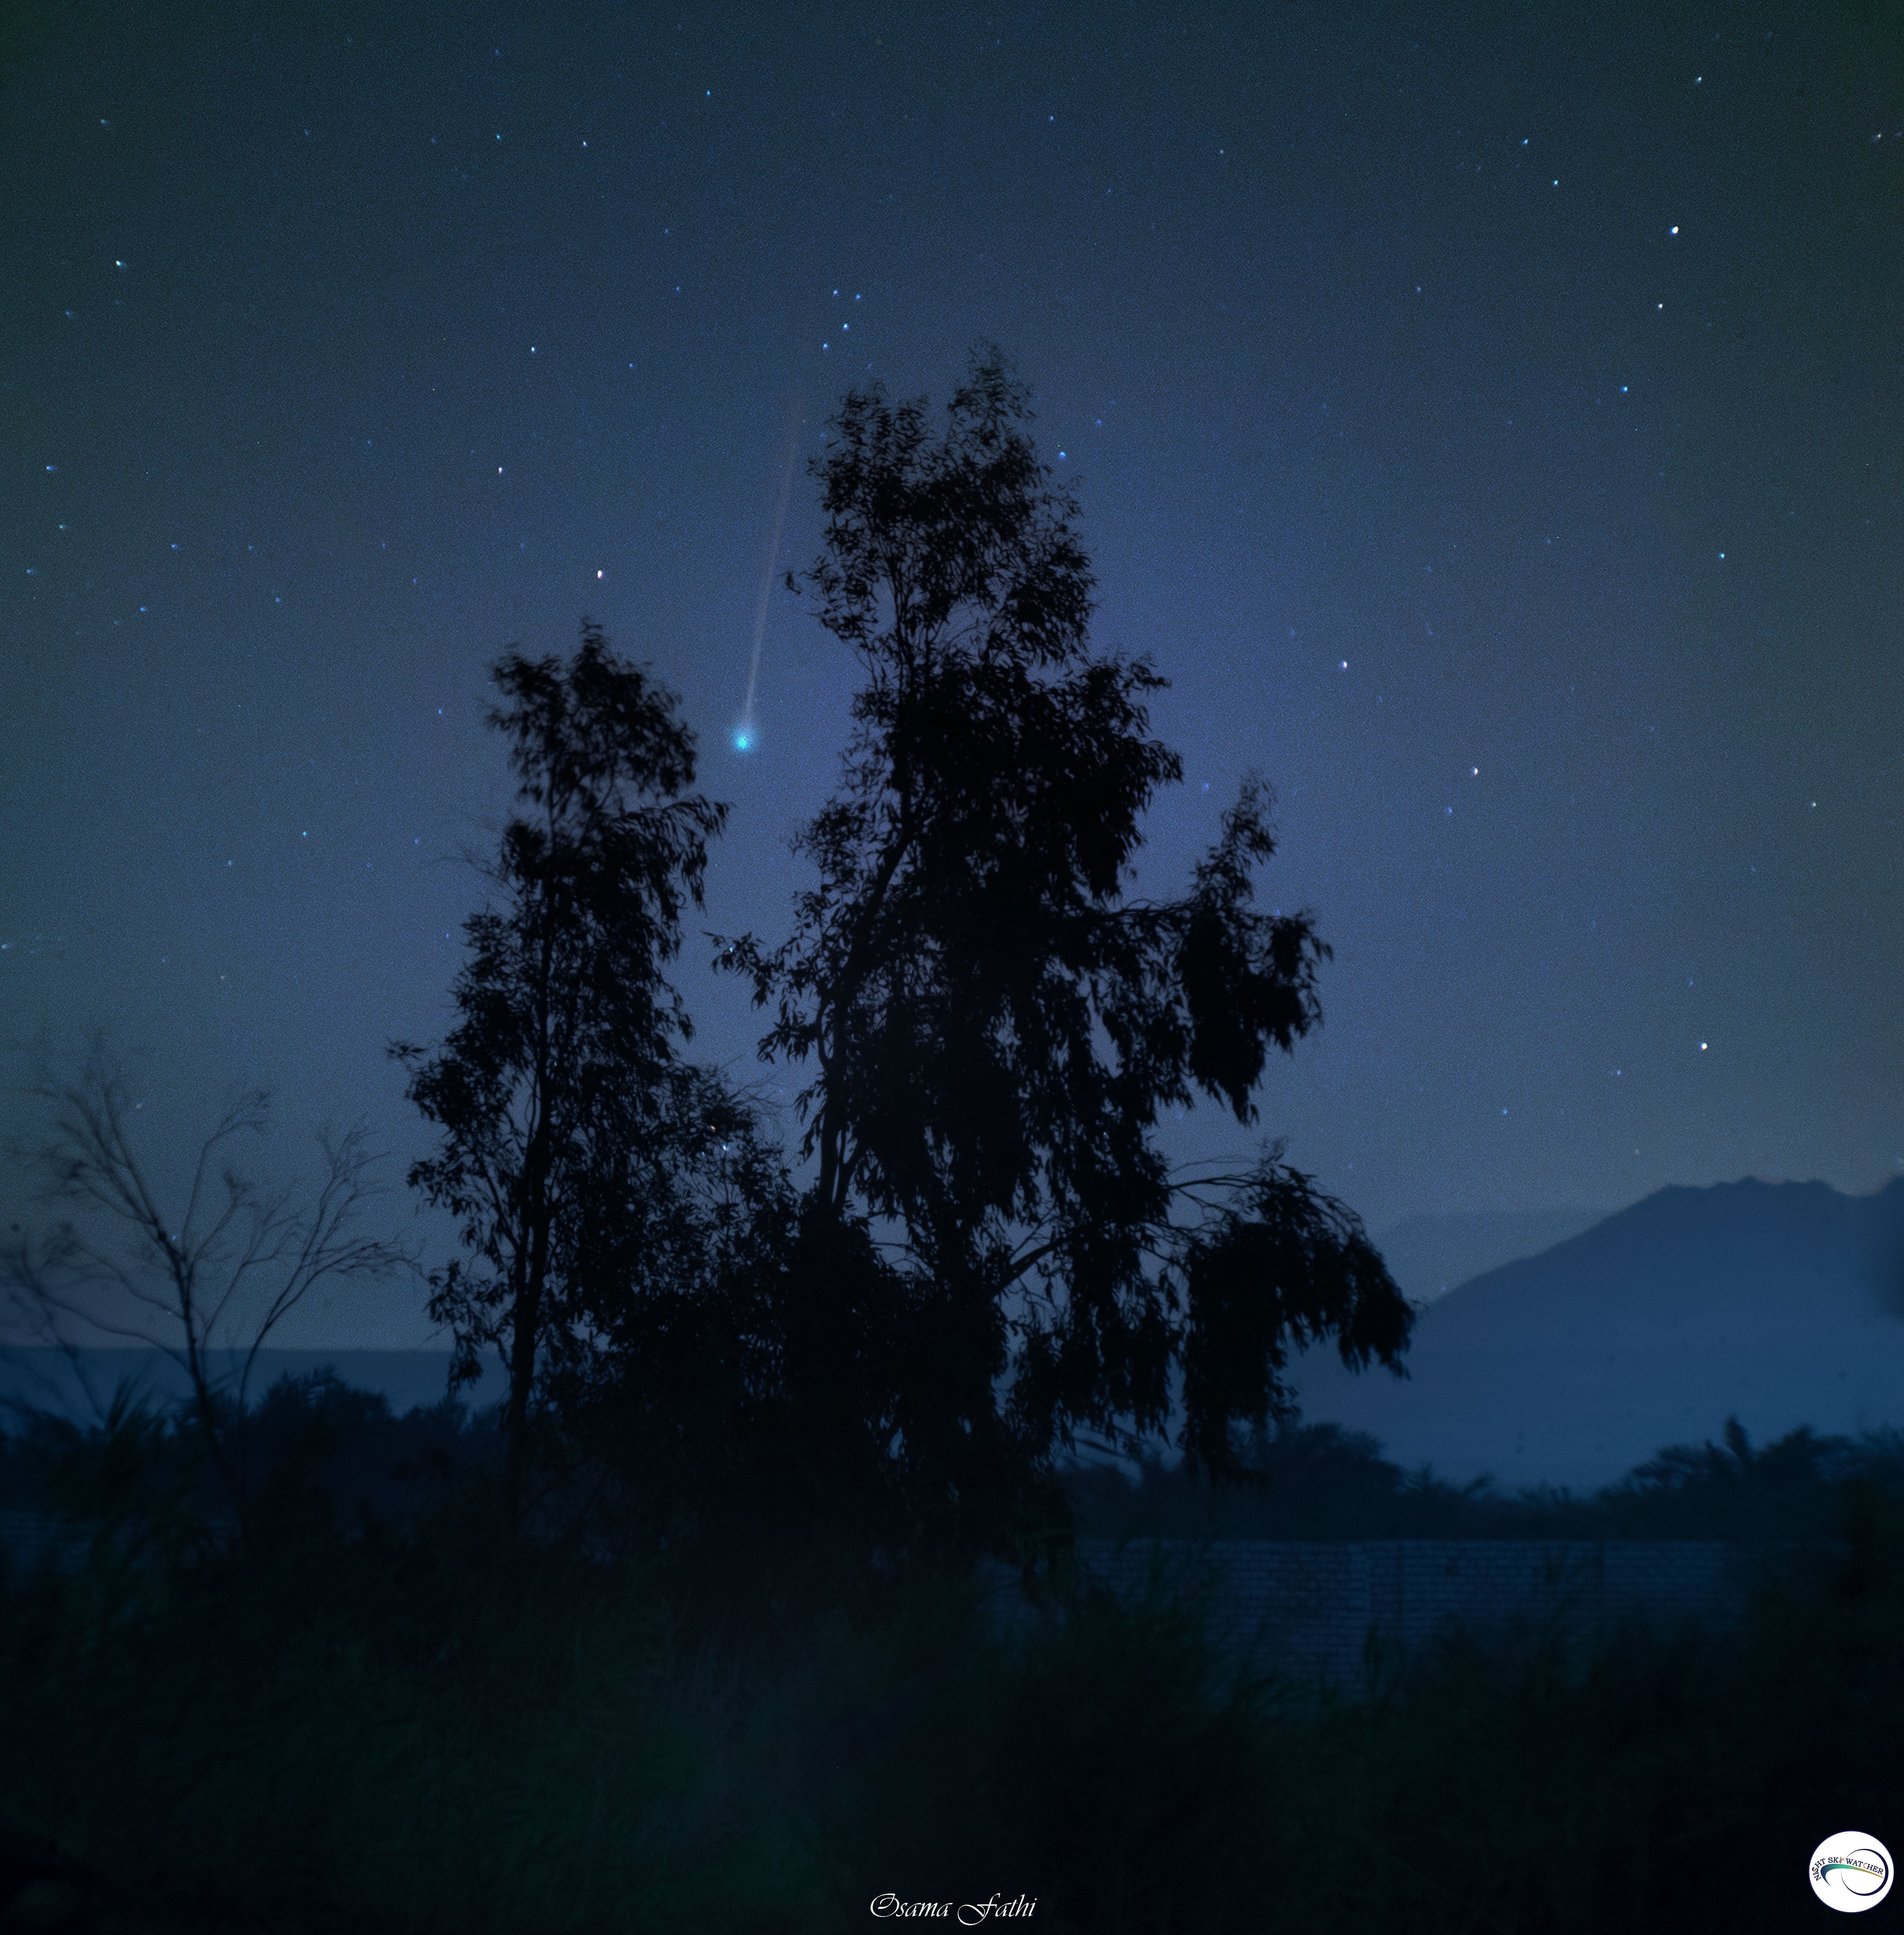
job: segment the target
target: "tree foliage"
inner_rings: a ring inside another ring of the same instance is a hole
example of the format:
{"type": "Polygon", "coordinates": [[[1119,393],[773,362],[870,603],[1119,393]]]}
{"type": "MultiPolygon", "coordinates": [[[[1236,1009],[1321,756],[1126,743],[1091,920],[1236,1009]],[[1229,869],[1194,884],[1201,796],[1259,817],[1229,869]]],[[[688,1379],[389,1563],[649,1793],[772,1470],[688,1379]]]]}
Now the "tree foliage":
{"type": "Polygon", "coordinates": [[[795,843],[817,871],[783,946],[732,940],[718,956],[775,1015],[761,1054],[814,1064],[799,1102],[819,1174],[805,1215],[810,1231],[891,1220],[904,1229],[909,1273],[883,1369],[884,1450],[919,1496],[963,1514],[977,1493],[1012,1494],[1082,1426],[1130,1438],[1163,1428],[1181,1369],[1190,1455],[1228,1474],[1228,1426],[1278,1407],[1281,1341],[1332,1333],[1350,1362],[1399,1362],[1409,1312],[1352,1215],[1270,1154],[1239,1185],[1228,1206],[1185,1227],[1178,1212],[1196,1203],[1156,1142],[1162,1112],[1207,1096],[1248,1126],[1270,1049],[1287,1050],[1319,1020],[1314,974],[1327,952],[1307,915],[1265,915],[1251,907],[1253,868],[1274,853],[1266,789],[1248,783],[1182,898],[1161,904],[1126,898],[1143,814],[1181,762],[1149,734],[1146,702],[1165,683],[1149,663],[1091,649],[1092,576],[1073,527],[1077,509],[1034,451],[1026,396],[994,352],[978,358],[936,433],[921,402],[892,403],[878,388],[846,397],[816,473],[826,520],[824,552],[803,578],[821,624],[856,654],[864,676],[837,789],[795,843]]]}
{"type": "Polygon", "coordinates": [[[774,1290],[787,1255],[795,1208],[780,1149],[764,1135],[750,1104],[705,1070],[677,1068],[659,1094],[668,1115],[656,1124],[645,1159],[621,1188],[598,1189],[575,1217],[564,1245],[569,1307],[586,1324],[586,1333],[549,1355],[545,1394],[572,1444],[592,1459],[650,1532],[677,1536],[762,1513],[760,1493],[774,1462],[763,1456],[763,1426],[783,1378],[784,1354],[774,1290]]]}
{"type": "Polygon", "coordinates": [[[411,1071],[409,1099],[443,1131],[439,1154],[412,1167],[410,1183],[457,1219],[468,1253],[433,1275],[430,1315],[453,1331],[457,1380],[472,1380],[486,1348],[499,1347],[508,1376],[505,1420],[512,1464],[519,1474],[533,1397],[551,1376],[578,1372],[643,1273],[672,1281],[691,1213],[683,1178],[707,1170],[741,1127],[734,1107],[677,1053],[692,1024],[662,970],[678,950],[682,914],[702,900],[707,841],[721,829],[726,809],[684,790],[694,781],[694,741],[671,695],[641,669],[614,659],[599,628],[584,620],[580,648],[569,663],[505,653],[491,675],[502,700],[488,719],[508,738],[523,812],[507,824],[492,875],[502,901],[466,922],[470,951],[452,995],[459,1019],[437,1053],[400,1042],[391,1051],[411,1071]]]}

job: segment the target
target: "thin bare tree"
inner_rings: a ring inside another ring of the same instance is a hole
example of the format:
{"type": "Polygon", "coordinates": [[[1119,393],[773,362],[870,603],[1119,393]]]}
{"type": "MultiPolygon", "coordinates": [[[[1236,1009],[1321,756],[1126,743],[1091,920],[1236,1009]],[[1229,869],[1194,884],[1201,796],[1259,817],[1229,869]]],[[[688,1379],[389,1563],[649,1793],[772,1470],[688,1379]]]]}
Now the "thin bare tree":
{"type": "Polygon", "coordinates": [[[131,1131],[137,1109],[118,1057],[97,1040],[76,1076],[60,1076],[45,1061],[26,1091],[46,1112],[43,1136],[19,1155],[38,1182],[41,1204],[59,1220],[39,1229],[13,1224],[0,1248],[0,1309],[11,1330],[64,1350],[74,1361],[86,1345],[109,1339],[160,1350],[183,1370],[205,1450],[242,1525],[245,1517],[245,1487],[230,1454],[228,1423],[244,1410],[258,1353],[275,1330],[323,1282],[390,1277],[415,1270],[413,1250],[358,1227],[364,1205],[386,1191],[370,1175],[379,1160],[361,1124],[343,1134],[320,1132],[324,1170],[312,1197],[295,1185],[264,1185],[237,1167],[237,1146],[267,1131],[269,1096],[254,1089],[231,1105],[201,1144],[182,1214],[167,1210],[131,1131]]]}

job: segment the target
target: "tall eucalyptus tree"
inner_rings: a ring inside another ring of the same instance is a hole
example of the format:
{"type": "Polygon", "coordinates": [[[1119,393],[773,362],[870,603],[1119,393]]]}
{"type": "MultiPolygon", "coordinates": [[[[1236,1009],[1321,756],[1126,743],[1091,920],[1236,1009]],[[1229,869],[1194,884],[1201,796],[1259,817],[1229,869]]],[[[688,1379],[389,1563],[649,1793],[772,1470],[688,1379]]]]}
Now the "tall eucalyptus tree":
{"type": "Polygon", "coordinates": [[[1157,1137],[1163,1112],[1206,1096],[1250,1127],[1270,1050],[1287,1051],[1320,1020],[1315,973],[1328,952],[1307,914],[1265,914],[1251,906],[1253,869],[1274,853],[1266,789],[1247,784],[1182,897],[1161,904],[1127,897],[1143,814],[1181,762],[1150,734],[1146,702],[1166,684],[1149,662],[1094,651],[1088,638],[1094,580],[1074,529],[1077,507],[1035,451],[1027,397],[994,351],[978,355],[938,430],[921,402],[892,403],[878,388],[846,397],[815,469],[825,519],[823,552],[801,579],[822,626],[857,657],[863,675],[837,789],[795,842],[817,872],[783,945],[730,940],[718,956],[774,1014],[761,1055],[813,1064],[799,1101],[817,1174],[804,1209],[809,1227],[895,1221],[906,1230],[912,1286],[892,1333],[878,1441],[923,1508],[992,1523],[1084,1425],[1129,1442],[1167,1425],[1179,1370],[1186,1453],[1219,1475],[1236,1475],[1230,1426],[1281,1408],[1287,1346],[1332,1336],[1346,1361],[1399,1365],[1411,1315],[1355,1217],[1269,1151],[1216,1197],[1174,1173],[1157,1137]]]}

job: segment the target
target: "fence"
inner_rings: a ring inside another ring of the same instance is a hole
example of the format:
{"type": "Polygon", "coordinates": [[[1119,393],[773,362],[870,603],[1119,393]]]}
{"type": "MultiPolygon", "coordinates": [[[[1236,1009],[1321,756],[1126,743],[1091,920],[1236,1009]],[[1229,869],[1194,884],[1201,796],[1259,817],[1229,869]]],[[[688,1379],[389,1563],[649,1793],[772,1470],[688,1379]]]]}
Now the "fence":
{"type": "Polygon", "coordinates": [[[0,1550],[13,1572],[26,1574],[44,1565],[61,1571],[73,1571],[83,1563],[91,1544],[88,1534],[51,1513],[23,1510],[0,1510],[0,1550]]]}
{"type": "MultiPolygon", "coordinates": [[[[1740,1553],[1723,1543],[1685,1541],[1385,1541],[1362,1543],[1080,1540],[1076,1554],[1085,1579],[1129,1601],[1151,1588],[1203,1594],[1208,1636],[1215,1644],[1259,1667],[1344,1686],[1360,1682],[1368,1635],[1405,1651],[1454,1626],[1485,1627],[1517,1621],[1557,1623],[1569,1632],[1586,1632],[1638,1613],[1657,1619],[1735,1620],[1743,1610],[1747,1584],[1740,1553]]],[[[992,1615],[1007,1627],[1037,1618],[1008,1568],[991,1568],[992,1615]]]]}
{"type": "MultiPolygon", "coordinates": [[[[1524,1620],[1586,1633],[1640,1612],[1655,1620],[1734,1620],[1743,1610],[1749,1582],[1742,1553],[1718,1541],[1390,1541],[1365,1542],[1084,1539],[1076,1549],[1084,1579],[1129,1602],[1150,1590],[1201,1595],[1211,1642],[1260,1668],[1346,1686],[1361,1683],[1368,1635],[1405,1652],[1456,1625],[1476,1629],[1524,1620]]],[[[0,1510],[0,1544],[17,1577],[45,1564],[68,1571],[85,1562],[89,1535],[47,1513],[0,1510]]],[[[1040,1617],[1009,1567],[987,1568],[991,1617],[1002,1627],[1021,1626],[1040,1617]]]]}

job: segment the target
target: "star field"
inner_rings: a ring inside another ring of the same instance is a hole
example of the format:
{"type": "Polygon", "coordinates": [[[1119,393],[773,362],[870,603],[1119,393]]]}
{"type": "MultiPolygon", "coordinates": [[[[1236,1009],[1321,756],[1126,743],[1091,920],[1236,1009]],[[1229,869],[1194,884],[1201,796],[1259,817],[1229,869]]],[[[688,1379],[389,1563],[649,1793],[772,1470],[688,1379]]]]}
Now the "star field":
{"type": "MultiPolygon", "coordinates": [[[[1103,647],[1151,654],[1172,683],[1152,721],[1187,763],[1139,861],[1138,893],[1172,891],[1252,768],[1275,787],[1282,850],[1258,883],[1264,905],[1313,907],[1332,946],[1322,1030],[1269,1075],[1263,1120],[1377,1230],[1412,1212],[1624,1205],[1663,1184],[1788,1174],[1866,1191],[1904,1170],[1896,719],[1904,715],[1898,373],[1904,119],[1894,38],[1848,10],[1211,10],[1065,6],[496,16],[454,8],[394,26],[379,12],[44,25],[5,77],[5,515],[0,521],[0,1004],[9,1037],[72,1043],[100,1022],[150,1048],[154,1134],[191,1134],[230,1085],[272,1083],[290,1146],[321,1118],[368,1116],[400,1155],[421,1146],[383,1043],[436,1037],[509,786],[483,714],[486,667],[506,645],[567,652],[584,612],[677,690],[701,738],[704,788],[735,808],[710,874],[708,928],[781,934],[800,876],[786,841],[831,783],[855,674],[780,584],[819,543],[809,459],[843,389],[872,380],[943,404],[978,341],[997,341],[1033,389],[1042,452],[1079,499],[1103,647]]],[[[751,1076],[759,1021],[693,938],[677,968],[703,1052],[751,1076]]],[[[1184,1156],[1236,1152],[1234,1128],[1200,1109],[1171,1130],[1184,1156]]]]}

